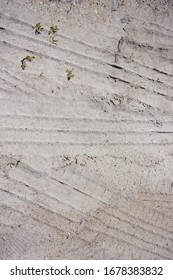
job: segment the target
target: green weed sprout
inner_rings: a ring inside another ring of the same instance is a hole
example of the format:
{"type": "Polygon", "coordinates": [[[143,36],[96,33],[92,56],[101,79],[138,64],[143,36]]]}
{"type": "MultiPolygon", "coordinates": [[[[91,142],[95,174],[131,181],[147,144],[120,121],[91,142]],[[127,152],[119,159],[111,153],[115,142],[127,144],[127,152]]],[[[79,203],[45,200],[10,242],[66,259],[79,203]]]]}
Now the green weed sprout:
{"type": "Polygon", "coordinates": [[[56,34],[59,29],[57,26],[58,25],[53,25],[55,26],[51,26],[48,33],[49,35],[53,35],[56,34]]]}
{"type": "Polygon", "coordinates": [[[40,33],[44,31],[44,27],[42,26],[40,22],[39,22],[34,26],[31,28],[35,29],[35,35],[40,34],[42,34],[40,33]]]}
{"type": "Polygon", "coordinates": [[[73,74],[74,69],[69,70],[69,69],[66,70],[67,74],[67,79],[68,81],[72,79],[71,78],[75,77],[74,76],[74,72],[73,74]]]}
{"type": "Polygon", "coordinates": [[[50,41],[51,43],[57,45],[55,44],[59,41],[55,39],[55,35],[59,29],[57,26],[58,25],[54,25],[52,26],[51,26],[48,32],[48,33],[50,36],[50,41]]]}
{"type": "Polygon", "coordinates": [[[25,62],[30,62],[34,60],[35,58],[35,56],[27,56],[21,60],[21,66],[22,70],[25,70],[26,66],[27,68],[27,63],[25,62]]]}

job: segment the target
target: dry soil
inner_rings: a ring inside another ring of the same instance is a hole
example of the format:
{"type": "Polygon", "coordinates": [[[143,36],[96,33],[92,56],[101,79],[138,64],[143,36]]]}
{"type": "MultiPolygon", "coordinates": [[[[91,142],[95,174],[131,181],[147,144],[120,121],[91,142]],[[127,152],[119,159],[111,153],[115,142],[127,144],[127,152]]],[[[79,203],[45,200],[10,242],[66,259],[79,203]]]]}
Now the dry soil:
{"type": "Polygon", "coordinates": [[[119,1],[117,11],[111,12],[111,1],[74,1],[0,0],[0,186],[0,259],[173,259],[173,12],[172,1],[154,1],[129,0],[119,1]],[[51,44],[48,32],[51,25],[57,25],[59,29],[55,38],[59,41],[55,44],[51,44]],[[32,62],[28,62],[25,71],[21,67],[21,60],[28,55],[36,57],[32,62]],[[43,33],[35,35],[33,27],[39,21],[45,28],[43,33]],[[66,69],[73,69],[74,77],[68,82],[66,69]]]}

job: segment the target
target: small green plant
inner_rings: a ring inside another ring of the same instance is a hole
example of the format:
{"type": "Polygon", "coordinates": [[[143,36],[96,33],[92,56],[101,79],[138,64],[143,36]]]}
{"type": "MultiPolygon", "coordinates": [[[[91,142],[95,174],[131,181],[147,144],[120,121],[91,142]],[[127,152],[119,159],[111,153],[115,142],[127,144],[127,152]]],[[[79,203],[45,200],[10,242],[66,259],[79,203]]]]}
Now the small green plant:
{"type": "Polygon", "coordinates": [[[48,32],[48,33],[50,36],[50,41],[51,43],[56,45],[58,41],[58,40],[55,39],[55,35],[59,29],[57,26],[58,25],[54,25],[52,26],[51,26],[48,32]]]}
{"type": "Polygon", "coordinates": [[[11,169],[12,166],[17,167],[20,162],[20,160],[14,160],[16,161],[12,161],[6,165],[8,166],[9,165],[11,169]]]}
{"type": "Polygon", "coordinates": [[[26,70],[25,69],[27,65],[26,62],[22,60],[22,62],[21,66],[22,70],[26,70]]]}
{"type": "Polygon", "coordinates": [[[59,29],[57,26],[58,25],[53,25],[55,26],[51,26],[48,33],[50,35],[55,35],[59,29]]]}
{"type": "Polygon", "coordinates": [[[71,78],[75,77],[74,76],[74,72],[73,74],[74,69],[70,69],[72,70],[68,69],[66,70],[67,74],[67,79],[68,81],[72,79],[71,78]]]}
{"type": "Polygon", "coordinates": [[[25,69],[27,66],[27,62],[30,62],[34,60],[35,58],[35,56],[27,56],[21,60],[21,66],[22,70],[26,70],[25,69]]]}
{"type": "Polygon", "coordinates": [[[42,34],[40,33],[44,31],[44,27],[42,26],[40,22],[37,22],[39,23],[35,23],[37,24],[31,28],[35,29],[35,35],[40,34],[42,34]]]}

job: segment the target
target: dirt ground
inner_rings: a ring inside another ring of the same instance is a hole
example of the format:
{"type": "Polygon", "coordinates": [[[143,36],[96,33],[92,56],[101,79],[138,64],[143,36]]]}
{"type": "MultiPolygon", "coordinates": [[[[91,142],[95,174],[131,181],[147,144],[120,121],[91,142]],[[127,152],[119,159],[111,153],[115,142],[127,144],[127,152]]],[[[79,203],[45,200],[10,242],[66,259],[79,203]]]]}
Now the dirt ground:
{"type": "Polygon", "coordinates": [[[130,0],[118,1],[117,11],[111,11],[112,1],[96,1],[0,0],[0,170],[0,259],[173,259],[173,1],[130,0]],[[32,27],[39,21],[45,30],[37,35],[32,27]],[[22,61],[27,56],[36,57],[30,62],[26,62],[26,69],[21,69],[22,61]],[[60,30],[54,35],[48,35],[49,28],[56,24],[60,30]],[[74,77],[68,80],[66,70],[73,70],[74,77]]]}

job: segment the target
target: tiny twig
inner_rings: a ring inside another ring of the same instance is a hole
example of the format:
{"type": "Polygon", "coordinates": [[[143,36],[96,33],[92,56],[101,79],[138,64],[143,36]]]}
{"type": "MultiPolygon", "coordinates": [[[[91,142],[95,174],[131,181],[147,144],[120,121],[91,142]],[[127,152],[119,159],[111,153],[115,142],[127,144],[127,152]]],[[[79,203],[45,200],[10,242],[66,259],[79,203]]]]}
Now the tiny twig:
{"type": "Polygon", "coordinates": [[[16,160],[16,162],[12,161],[6,165],[8,166],[9,164],[10,168],[13,166],[17,167],[20,162],[20,160],[16,160]]]}

